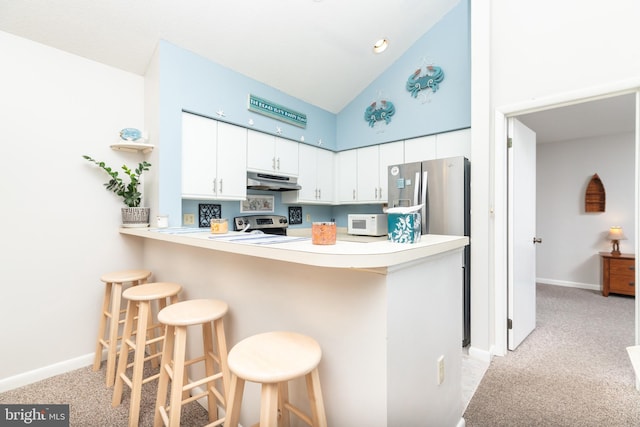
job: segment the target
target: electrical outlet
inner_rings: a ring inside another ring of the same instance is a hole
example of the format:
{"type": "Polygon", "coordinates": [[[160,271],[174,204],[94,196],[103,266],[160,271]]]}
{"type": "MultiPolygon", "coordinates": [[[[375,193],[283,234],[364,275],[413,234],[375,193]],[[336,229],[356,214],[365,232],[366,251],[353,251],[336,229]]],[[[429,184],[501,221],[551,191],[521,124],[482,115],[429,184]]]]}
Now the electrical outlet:
{"type": "Polygon", "coordinates": [[[441,385],[444,381],[445,374],[444,355],[441,355],[437,360],[437,385],[441,385]]]}
{"type": "Polygon", "coordinates": [[[311,222],[311,216],[310,214],[306,214],[306,222],[311,222]]]}
{"type": "Polygon", "coordinates": [[[183,217],[183,221],[184,225],[194,225],[195,223],[195,215],[193,214],[184,214],[183,217]]]}

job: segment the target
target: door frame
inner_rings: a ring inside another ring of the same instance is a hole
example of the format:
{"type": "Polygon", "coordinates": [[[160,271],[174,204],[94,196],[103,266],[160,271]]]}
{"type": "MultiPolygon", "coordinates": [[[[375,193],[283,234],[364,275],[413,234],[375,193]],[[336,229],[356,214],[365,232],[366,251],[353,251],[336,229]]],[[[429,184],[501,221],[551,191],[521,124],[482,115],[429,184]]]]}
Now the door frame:
{"type": "MultiPolygon", "coordinates": [[[[507,222],[508,214],[507,191],[508,180],[507,169],[507,144],[508,118],[524,114],[622,95],[636,93],[635,156],[635,253],[640,254],[640,106],[640,81],[620,83],[574,92],[560,94],[523,103],[498,107],[494,111],[494,138],[492,146],[494,165],[493,169],[494,191],[494,223],[493,238],[495,243],[493,268],[495,280],[494,293],[494,313],[493,322],[495,342],[493,348],[494,354],[503,356],[507,354],[508,277],[507,264],[508,245],[507,222]]],[[[635,298],[635,345],[640,344],[640,298],[635,298]]],[[[636,257],[636,283],[640,283],[639,259],[636,257]]],[[[639,387],[640,380],[636,380],[639,387]]]]}

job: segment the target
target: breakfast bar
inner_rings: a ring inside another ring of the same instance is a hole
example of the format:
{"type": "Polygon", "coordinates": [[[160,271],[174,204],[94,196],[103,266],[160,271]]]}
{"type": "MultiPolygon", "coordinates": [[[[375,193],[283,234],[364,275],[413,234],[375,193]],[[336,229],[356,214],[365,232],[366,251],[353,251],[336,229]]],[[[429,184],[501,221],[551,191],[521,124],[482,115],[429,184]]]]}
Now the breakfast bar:
{"type": "MultiPolygon", "coordinates": [[[[276,243],[257,244],[235,239],[243,233],[229,232],[227,238],[217,238],[207,230],[121,228],[120,233],[127,239],[142,239],[143,264],[154,271],[155,279],[179,282],[184,290],[180,299],[217,298],[228,302],[227,339],[230,347],[248,336],[268,331],[287,330],[312,336],[322,346],[322,359],[319,368],[328,422],[331,426],[355,425],[378,426],[461,426],[463,410],[461,392],[462,289],[460,285],[463,249],[468,243],[468,237],[423,235],[420,242],[412,244],[393,243],[386,241],[363,243],[338,240],[335,245],[313,245],[309,238],[283,239],[276,243]]],[[[253,425],[259,412],[259,389],[247,384],[240,420],[242,425],[253,425]]],[[[292,391],[293,400],[304,395],[304,384],[298,384],[292,391]]]]}

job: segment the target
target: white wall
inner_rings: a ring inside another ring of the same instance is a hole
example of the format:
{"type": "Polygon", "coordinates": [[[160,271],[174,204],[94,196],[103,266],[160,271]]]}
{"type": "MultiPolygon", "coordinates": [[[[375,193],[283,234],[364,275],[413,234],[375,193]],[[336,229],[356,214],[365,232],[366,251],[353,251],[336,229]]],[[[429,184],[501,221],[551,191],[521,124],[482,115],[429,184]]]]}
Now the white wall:
{"type": "Polygon", "coordinates": [[[107,271],[141,266],[141,251],[138,242],[123,238],[118,234],[120,201],[102,187],[107,175],[88,164],[81,156],[86,153],[115,166],[143,159],[137,154],[124,155],[108,148],[123,127],[143,127],[143,77],[127,73],[7,34],[0,32],[0,50],[3,56],[0,71],[0,148],[0,193],[2,198],[0,251],[0,341],[2,345],[2,362],[0,366],[0,391],[70,368],[72,364],[89,365],[94,347],[103,288],[98,278],[107,271]],[[50,366],[65,361],[65,366],[50,366]]]}
{"type": "Polygon", "coordinates": [[[506,233],[506,164],[503,149],[503,123],[499,113],[517,111],[519,106],[539,106],[609,91],[611,87],[628,87],[638,81],[640,74],[640,56],[631,54],[637,50],[640,31],[637,21],[640,16],[640,3],[635,0],[619,0],[605,4],[594,0],[569,0],[561,2],[550,0],[523,1],[497,0],[471,0],[472,74],[472,148],[474,163],[472,174],[473,197],[472,202],[472,256],[473,260],[472,281],[475,285],[472,294],[472,351],[500,353],[506,349],[506,233]]]}
{"type": "Polygon", "coordinates": [[[611,225],[621,225],[628,239],[620,242],[621,252],[634,253],[634,205],[635,143],[633,134],[619,134],[602,137],[537,145],[537,235],[543,239],[542,244],[537,246],[537,278],[541,282],[599,289],[601,273],[599,251],[611,251],[611,243],[605,238],[611,225]],[[598,174],[604,185],[606,193],[606,211],[602,213],[585,213],[584,205],[585,191],[593,173],[598,174]]]}

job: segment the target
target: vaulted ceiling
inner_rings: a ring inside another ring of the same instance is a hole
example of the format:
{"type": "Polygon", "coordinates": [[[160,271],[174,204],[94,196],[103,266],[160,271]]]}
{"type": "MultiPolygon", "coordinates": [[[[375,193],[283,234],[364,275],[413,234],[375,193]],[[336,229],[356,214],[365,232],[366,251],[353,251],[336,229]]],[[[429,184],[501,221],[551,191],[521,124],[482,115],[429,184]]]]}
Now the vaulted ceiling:
{"type": "MultiPolygon", "coordinates": [[[[334,113],[339,112],[461,0],[278,0],[191,0],[180,2],[173,0],[0,0],[0,30],[143,76],[159,40],[163,39],[302,100],[334,113]],[[378,56],[372,52],[373,45],[381,37],[390,41],[388,50],[378,56]]],[[[636,127],[633,96],[628,95],[524,115],[520,119],[535,131],[540,142],[551,142],[632,130],[636,127]]]]}

